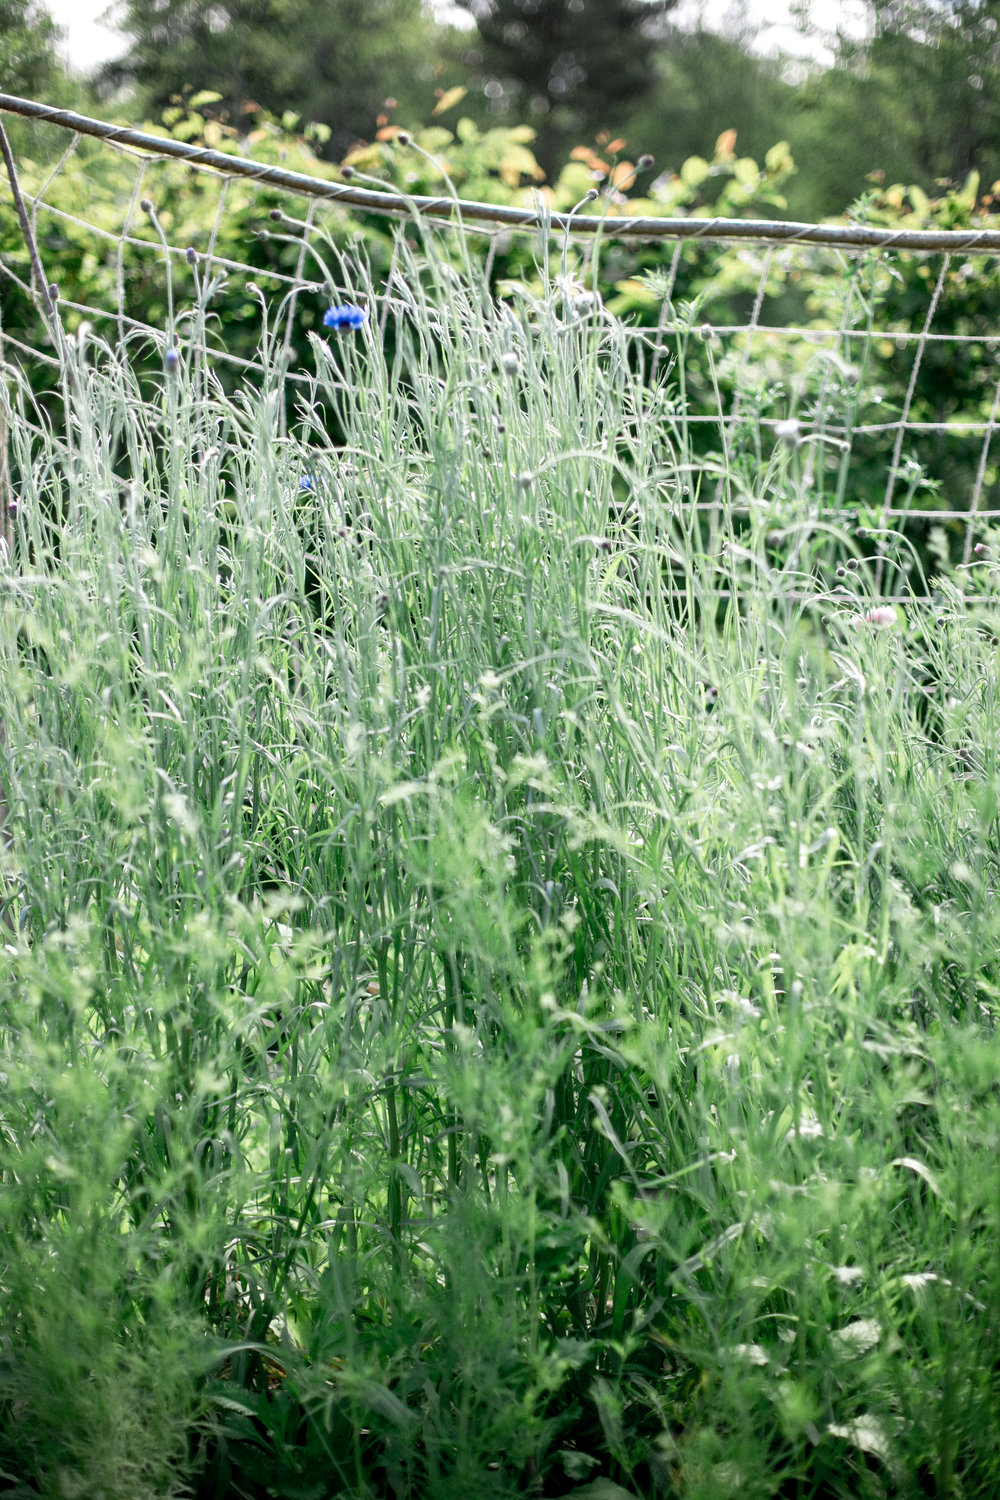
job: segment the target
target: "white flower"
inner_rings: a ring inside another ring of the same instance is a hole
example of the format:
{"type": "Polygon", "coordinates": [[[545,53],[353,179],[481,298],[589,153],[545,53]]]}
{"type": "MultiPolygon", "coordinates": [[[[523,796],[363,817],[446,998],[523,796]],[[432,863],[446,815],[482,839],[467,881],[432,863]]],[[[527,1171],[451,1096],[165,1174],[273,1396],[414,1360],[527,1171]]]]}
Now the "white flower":
{"type": "Polygon", "coordinates": [[[793,449],[798,447],[802,441],[801,432],[801,425],[797,419],[789,418],[776,423],[774,427],[774,433],[777,440],[786,446],[793,449]]]}

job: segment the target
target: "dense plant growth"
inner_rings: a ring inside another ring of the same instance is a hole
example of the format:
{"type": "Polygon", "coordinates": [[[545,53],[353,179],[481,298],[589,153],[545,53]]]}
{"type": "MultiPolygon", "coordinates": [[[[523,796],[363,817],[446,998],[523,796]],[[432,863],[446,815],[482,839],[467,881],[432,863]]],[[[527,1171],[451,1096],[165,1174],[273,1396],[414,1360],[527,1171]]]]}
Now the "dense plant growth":
{"type": "MultiPolygon", "coordinates": [[[[887,607],[853,531],[819,516],[795,430],[761,421],[738,461],[696,442],[683,382],[699,340],[630,327],[537,245],[531,285],[498,302],[472,257],[412,230],[400,237],[390,286],[319,238],[334,302],[369,312],[309,338],[315,373],[282,420],[283,365],[233,394],[211,373],[194,332],[151,379],[95,340],[67,344],[65,424],[45,416],[12,365],[4,391],[16,492],[0,605],[7,837],[0,1021],[0,1469],[18,1494],[94,1497],[462,1497],[472,1494],[613,1497],[992,1495],[998,1486],[997,889],[998,578],[988,533],[971,567],[945,567],[930,604],[887,607]]],[[[908,543],[891,532],[877,542],[905,578],[908,543]]],[[[837,469],[818,466],[820,499],[833,499],[837,469]]]]}

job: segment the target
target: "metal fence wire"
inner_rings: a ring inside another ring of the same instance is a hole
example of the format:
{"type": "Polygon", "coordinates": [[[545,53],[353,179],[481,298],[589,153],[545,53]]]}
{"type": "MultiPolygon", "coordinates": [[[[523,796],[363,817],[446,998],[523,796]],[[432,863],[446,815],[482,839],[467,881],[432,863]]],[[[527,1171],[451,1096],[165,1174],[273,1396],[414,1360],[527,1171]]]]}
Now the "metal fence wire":
{"type": "MultiPolygon", "coordinates": [[[[652,377],[684,360],[686,417],[705,449],[731,468],[766,442],[794,444],[820,516],[879,532],[902,531],[966,564],[1000,517],[1000,472],[994,441],[1000,416],[1000,233],[716,219],[635,217],[611,195],[567,216],[554,213],[541,199],[530,209],[401,194],[310,175],[0,94],[0,111],[21,121],[19,153],[8,151],[0,208],[0,363],[38,387],[59,373],[59,334],[87,326],[99,340],[126,348],[136,360],[158,350],[196,300],[214,316],[187,323],[184,337],[201,339],[200,355],[230,384],[262,378],[261,320],[270,299],[284,299],[282,378],[289,389],[310,378],[308,341],[295,338],[295,318],[307,328],[338,289],[319,277],[310,239],[321,225],[336,239],[389,218],[415,220],[490,240],[484,259],[495,275],[520,245],[557,235],[585,263],[599,254],[605,313],[643,331],[652,377]],[[74,283],[56,287],[47,281],[46,257],[73,268],[74,283]]],[[[697,502],[709,508],[723,504],[721,486],[697,502]]]]}

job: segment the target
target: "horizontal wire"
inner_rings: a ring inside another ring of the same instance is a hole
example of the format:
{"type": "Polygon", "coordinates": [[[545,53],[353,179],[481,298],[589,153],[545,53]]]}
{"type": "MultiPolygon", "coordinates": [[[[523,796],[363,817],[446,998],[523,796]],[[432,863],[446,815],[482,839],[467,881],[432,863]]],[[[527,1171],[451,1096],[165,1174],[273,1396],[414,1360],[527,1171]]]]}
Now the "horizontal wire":
{"type": "MultiPolygon", "coordinates": [[[[751,329],[744,325],[716,325],[706,322],[697,330],[703,335],[709,332],[715,336],[740,335],[754,337],[765,337],[783,334],[799,337],[806,343],[818,345],[822,340],[884,342],[900,345],[911,342],[966,343],[981,345],[992,352],[1000,350],[1000,332],[977,334],[925,333],[911,330],[818,328],[760,323],[751,329]]],[[[664,332],[692,331],[691,325],[685,322],[672,322],[668,320],[662,324],[664,332]]]]}
{"type": "Polygon", "coordinates": [[[307,196],[348,204],[377,213],[416,213],[438,218],[476,220],[515,229],[634,238],[704,239],[717,241],[752,240],[776,244],[808,244],[848,250],[901,249],[929,252],[934,251],[1000,253],[1000,230],[954,231],[888,229],[857,225],[821,225],[801,222],[613,215],[606,200],[604,212],[594,215],[554,213],[547,209],[529,210],[451,198],[381,192],[353,187],[152,134],[0,92],[0,110],[150,153],[197,165],[225,175],[244,177],[307,196]]]}
{"type": "MultiPolygon", "coordinates": [[[[891,343],[900,346],[911,343],[925,343],[982,345],[989,352],[1000,352],[1000,332],[977,334],[923,332],[903,329],[851,329],[806,327],[789,324],[775,325],[760,323],[752,328],[739,324],[716,324],[706,321],[697,330],[702,336],[709,330],[712,335],[767,339],[793,337],[818,346],[826,342],[843,343],[849,341],[891,343]]],[[[107,242],[163,253],[164,246],[160,240],[105,229],[33,195],[22,189],[25,200],[53,217],[87,231],[107,242]]],[[[264,279],[318,293],[325,291],[324,283],[303,280],[273,268],[256,266],[213,253],[201,252],[210,266],[248,273],[255,279],[264,279]]],[[[686,321],[665,319],[656,330],[663,335],[695,332],[693,325],[686,321]]],[[[188,247],[166,245],[169,254],[182,262],[186,259],[188,247]]],[[[95,315],[116,316],[93,309],[95,315]]],[[[634,330],[638,334],[649,333],[648,328],[634,330]]]]}
{"type": "MultiPolygon", "coordinates": [[[[86,230],[97,238],[120,245],[155,251],[158,256],[163,255],[164,245],[158,238],[147,239],[125,233],[106,230],[63,209],[58,208],[22,189],[25,201],[51,216],[86,230]]],[[[322,283],[311,283],[284,272],[266,267],[256,267],[244,262],[229,259],[214,252],[199,252],[206,263],[229,270],[249,272],[253,278],[265,278],[304,290],[321,292],[325,289],[322,283]]],[[[167,244],[166,249],[181,262],[186,260],[187,247],[179,247],[167,244]]]]}
{"type": "MultiPolygon", "coordinates": [[[[976,511],[944,509],[898,509],[879,512],[880,519],[956,521],[964,524],[1000,519],[1000,509],[980,509],[976,511]]],[[[674,513],[685,515],[691,513],[748,516],[756,509],[779,509],[784,502],[779,499],[761,500],[756,507],[744,502],[697,501],[673,506],[674,513]]],[[[869,534],[878,535],[883,528],[861,522],[861,510],[822,508],[822,519],[827,522],[849,524],[856,527],[860,522],[869,534]]]]}

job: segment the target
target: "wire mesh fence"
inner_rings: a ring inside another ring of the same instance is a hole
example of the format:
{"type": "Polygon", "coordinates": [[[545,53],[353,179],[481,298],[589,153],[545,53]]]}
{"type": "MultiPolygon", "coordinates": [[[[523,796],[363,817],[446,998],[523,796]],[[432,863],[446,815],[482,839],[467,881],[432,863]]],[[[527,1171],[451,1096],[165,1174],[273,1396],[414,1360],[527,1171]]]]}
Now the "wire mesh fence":
{"type": "Polygon", "coordinates": [[[569,215],[556,215],[541,197],[532,209],[464,202],[453,192],[421,198],[307,174],[0,95],[0,110],[18,119],[22,135],[8,168],[0,249],[0,359],[36,395],[56,386],[68,338],[96,361],[102,349],[117,349],[150,378],[161,378],[171,350],[202,364],[229,390],[280,374],[283,424],[294,423],[296,396],[315,376],[310,336],[320,330],[324,306],[357,295],[348,261],[325,248],[354,246],[370,264],[371,324],[390,340],[396,253],[387,224],[402,220],[407,235],[432,234],[448,247],[465,236],[500,296],[528,295],[552,246],[577,317],[619,321],[648,380],[663,385],[666,415],[681,415],[704,467],[701,484],[678,502],[708,511],[753,509],[762,464],[770,453],[793,465],[817,518],[875,537],[903,531],[925,552],[969,565],[1000,513],[1000,472],[994,446],[1000,412],[1000,234],[689,218],[633,218],[613,194],[569,215]],[[13,194],[22,197],[26,226],[9,210],[13,194]]]}

